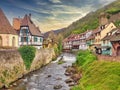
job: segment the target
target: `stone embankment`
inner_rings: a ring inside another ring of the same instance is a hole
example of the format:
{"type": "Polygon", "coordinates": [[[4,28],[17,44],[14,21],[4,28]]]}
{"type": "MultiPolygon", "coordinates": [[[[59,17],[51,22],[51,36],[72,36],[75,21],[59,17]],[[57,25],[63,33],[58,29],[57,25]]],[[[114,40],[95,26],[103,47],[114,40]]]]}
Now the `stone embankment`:
{"type": "Polygon", "coordinates": [[[19,79],[20,78],[22,78],[22,76],[30,72],[40,68],[40,67],[45,65],[52,61],[53,58],[55,58],[55,54],[54,49],[39,49],[41,50],[37,50],[36,53],[35,57],[32,63],[30,70],[26,70],[23,60],[20,54],[17,50],[1,50],[0,53],[0,87],[6,86],[4,87],[9,87],[10,83],[11,83],[19,79]]]}

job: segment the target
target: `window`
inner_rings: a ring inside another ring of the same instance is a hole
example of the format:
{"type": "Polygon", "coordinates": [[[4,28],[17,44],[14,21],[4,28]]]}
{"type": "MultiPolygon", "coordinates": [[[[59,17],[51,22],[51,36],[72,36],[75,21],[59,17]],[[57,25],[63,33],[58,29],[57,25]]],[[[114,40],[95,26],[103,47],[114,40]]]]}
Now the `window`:
{"type": "Polygon", "coordinates": [[[37,42],[38,40],[36,36],[34,36],[34,42],[37,42]]]}
{"type": "Polygon", "coordinates": [[[23,33],[23,30],[20,30],[20,33],[23,33]]]}
{"type": "Polygon", "coordinates": [[[21,37],[21,42],[23,42],[23,37],[21,37]]]}
{"type": "Polygon", "coordinates": [[[21,37],[21,42],[28,42],[28,37],[21,37]]]}
{"type": "Polygon", "coordinates": [[[2,37],[0,35],[0,46],[2,46],[2,37]]]}
{"type": "Polygon", "coordinates": [[[103,44],[105,44],[105,40],[104,39],[103,44]]]}
{"type": "Polygon", "coordinates": [[[100,42],[100,39],[98,39],[98,42],[100,42]]]}
{"type": "Polygon", "coordinates": [[[100,32],[99,31],[98,36],[100,36],[100,32]]]}
{"type": "Polygon", "coordinates": [[[40,38],[40,42],[42,42],[43,41],[41,37],[40,38]]]}
{"type": "Polygon", "coordinates": [[[109,42],[110,41],[106,40],[106,44],[109,44],[109,42]]]}
{"type": "Polygon", "coordinates": [[[94,41],[97,42],[97,39],[94,41]]]}
{"type": "Polygon", "coordinates": [[[25,32],[28,33],[28,30],[26,28],[25,32]]]}

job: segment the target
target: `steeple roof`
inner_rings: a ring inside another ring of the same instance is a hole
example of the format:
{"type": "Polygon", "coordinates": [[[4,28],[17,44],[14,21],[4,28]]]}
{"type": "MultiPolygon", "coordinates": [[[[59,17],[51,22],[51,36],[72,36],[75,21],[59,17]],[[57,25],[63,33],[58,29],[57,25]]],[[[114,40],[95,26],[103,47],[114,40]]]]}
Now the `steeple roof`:
{"type": "Polygon", "coordinates": [[[0,34],[11,34],[16,35],[17,34],[15,30],[13,28],[9,22],[7,18],[3,12],[1,8],[0,9],[0,34]]]}
{"type": "Polygon", "coordinates": [[[27,13],[22,20],[21,25],[22,26],[28,26],[30,31],[32,35],[38,36],[42,36],[42,35],[38,27],[37,28],[31,19],[31,15],[27,15],[27,13]]]}

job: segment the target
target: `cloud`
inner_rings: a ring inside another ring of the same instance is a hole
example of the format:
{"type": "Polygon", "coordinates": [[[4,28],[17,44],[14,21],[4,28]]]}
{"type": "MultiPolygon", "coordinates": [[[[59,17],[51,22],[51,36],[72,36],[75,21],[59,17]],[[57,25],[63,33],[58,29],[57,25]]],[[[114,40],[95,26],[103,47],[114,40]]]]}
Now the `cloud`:
{"type": "Polygon", "coordinates": [[[50,2],[55,3],[63,3],[59,0],[49,0],[50,2]]]}
{"type": "Polygon", "coordinates": [[[3,0],[0,2],[0,6],[7,8],[6,15],[10,16],[9,17],[9,18],[14,16],[18,17],[19,16],[23,17],[26,13],[30,13],[32,14],[32,18],[36,25],[37,25],[41,28],[43,32],[50,30],[57,29],[61,28],[66,27],[72,23],[72,22],[77,20],[84,16],[88,13],[102,7],[103,6],[115,0],[3,0]],[[11,11],[11,14],[8,13],[11,11]]]}
{"type": "Polygon", "coordinates": [[[48,4],[45,2],[36,2],[37,5],[43,5],[43,6],[48,4]]]}

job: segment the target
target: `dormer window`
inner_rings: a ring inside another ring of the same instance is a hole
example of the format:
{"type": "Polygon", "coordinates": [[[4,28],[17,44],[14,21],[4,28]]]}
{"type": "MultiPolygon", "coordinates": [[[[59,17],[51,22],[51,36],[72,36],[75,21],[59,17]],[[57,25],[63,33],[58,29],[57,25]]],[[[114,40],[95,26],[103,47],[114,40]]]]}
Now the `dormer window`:
{"type": "Polygon", "coordinates": [[[105,25],[103,25],[99,28],[102,30],[105,29],[105,25]]]}

